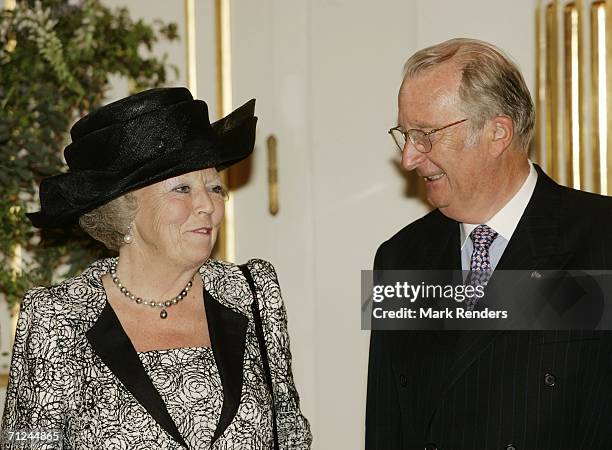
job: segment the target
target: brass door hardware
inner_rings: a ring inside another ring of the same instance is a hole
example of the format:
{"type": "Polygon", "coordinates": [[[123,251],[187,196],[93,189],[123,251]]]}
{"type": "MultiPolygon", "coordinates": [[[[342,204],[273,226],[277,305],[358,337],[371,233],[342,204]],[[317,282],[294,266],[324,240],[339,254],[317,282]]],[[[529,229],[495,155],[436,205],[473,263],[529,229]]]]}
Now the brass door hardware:
{"type": "Polygon", "coordinates": [[[278,177],[277,154],[277,138],[273,135],[269,135],[266,141],[267,145],[268,165],[268,182],[269,204],[269,211],[271,215],[276,215],[279,209],[278,196],[278,177]]]}

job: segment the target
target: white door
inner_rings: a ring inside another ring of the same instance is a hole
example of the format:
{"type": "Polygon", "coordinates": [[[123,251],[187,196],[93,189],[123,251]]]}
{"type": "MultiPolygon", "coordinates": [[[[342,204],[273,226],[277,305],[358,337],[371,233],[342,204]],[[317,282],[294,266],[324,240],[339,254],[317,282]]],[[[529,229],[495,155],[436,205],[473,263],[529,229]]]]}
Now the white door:
{"type": "Polygon", "coordinates": [[[486,39],[508,50],[523,68],[529,85],[534,86],[534,10],[537,1],[470,0],[461,2],[446,0],[377,0],[231,0],[232,74],[234,107],[253,97],[257,98],[258,134],[250,181],[235,193],[236,260],[258,257],[270,260],[277,269],[288,312],[295,376],[302,401],[302,409],[312,423],[315,450],[351,450],[363,448],[365,403],[369,333],[360,329],[360,270],[370,269],[378,244],[426,212],[429,208],[419,198],[419,179],[401,172],[397,164],[399,157],[386,131],[396,124],[396,97],[404,61],[417,49],[453,37],[465,36],[486,39]],[[274,217],[268,213],[266,138],[272,133],[278,138],[279,213],[274,217]]]}
{"type": "Polygon", "coordinates": [[[410,24],[415,10],[414,2],[232,0],[231,16],[233,97],[235,107],[253,96],[257,98],[258,136],[249,183],[234,193],[237,261],[259,256],[269,260],[276,266],[287,307],[296,383],[302,398],[302,409],[311,422],[314,438],[313,449],[357,449],[363,447],[365,390],[369,333],[360,330],[360,269],[370,269],[377,244],[427,209],[420,201],[404,199],[405,184],[395,165],[398,156],[386,131],[396,122],[396,91],[400,81],[402,60],[413,50],[410,24]],[[279,212],[275,217],[268,213],[267,159],[266,138],[273,133],[278,141],[279,212]]]}

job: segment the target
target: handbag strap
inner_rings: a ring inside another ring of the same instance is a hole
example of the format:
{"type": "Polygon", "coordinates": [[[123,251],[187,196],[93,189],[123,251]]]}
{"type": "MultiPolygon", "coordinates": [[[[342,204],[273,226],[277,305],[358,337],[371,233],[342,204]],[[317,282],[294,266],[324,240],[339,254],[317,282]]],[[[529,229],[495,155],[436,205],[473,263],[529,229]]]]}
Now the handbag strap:
{"type": "Polygon", "coordinates": [[[273,434],[274,450],[279,450],[276,416],[276,410],[272,379],[269,362],[268,354],[265,342],[261,317],[259,309],[259,304],[254,281],[246,264],[240,265],[239,266],[250,288],[253,299],[251,306],[257,339],[260,352],[262,359],[263,367],[267,385],[269,390],[272,402],[271,408],[272,412],[272,430],[273,434]]]}

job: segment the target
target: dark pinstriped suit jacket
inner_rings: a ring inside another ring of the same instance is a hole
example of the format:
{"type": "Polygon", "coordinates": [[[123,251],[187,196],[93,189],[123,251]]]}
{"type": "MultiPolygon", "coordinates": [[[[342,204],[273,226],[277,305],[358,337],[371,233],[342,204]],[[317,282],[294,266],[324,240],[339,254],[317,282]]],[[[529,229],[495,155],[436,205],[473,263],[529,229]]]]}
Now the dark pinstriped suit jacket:
{"type": "MultiPolygon", "coordinates": [[[[437,449],[441,450],[494,449],[544,450],[612,449],[612,332],[586,331],[509,331],[505,332],[415,331],[373,331],[371,336],[366,419],[366,450],[437,449]]],[[[612,269],[612,198],[593,195],[559,186],[537,167],[539,177],[533,195],[496,269],[612,269]]],[[[402,230],[379,247],[374,264],[374,269],[460,269],[459,224],[435,210],[402,230]]]]}

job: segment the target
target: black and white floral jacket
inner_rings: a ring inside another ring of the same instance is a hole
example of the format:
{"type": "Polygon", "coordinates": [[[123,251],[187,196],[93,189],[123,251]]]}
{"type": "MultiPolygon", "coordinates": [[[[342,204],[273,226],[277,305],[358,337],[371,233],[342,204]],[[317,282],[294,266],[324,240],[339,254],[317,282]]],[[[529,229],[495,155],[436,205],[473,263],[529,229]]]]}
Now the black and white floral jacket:
{"type": "MultiPolygon", "coordinates": [[[[112,259],[99,260],[78,276],[51,288],[36,288],[28,291],[22,303],[17,328],[2,426],[5,448],[30,448],[51,449],[60,448],[59,443],[43,439],[14,440],[6,441],[9,432],[58,431],[61,435],[63,449],[181,449],[187,446],[113,310],[107,301],[101,278],[109,269],[112,259]]],[[[210,260],[199,270],[206,289],[203,294],[213,352],[223,390],[223,403],[210,448],[220,450],[272,448],[271,401],[265,380],[250,307],[252,300],[251,291],[240,269],[234,264],[210,260]]],[[[312,438],[307,420],[300,412],[298,395],[293,381],[285,310],[273,265],[261,260],[252,260],[247,263],[256,284],[276,401],[278,435],[281,449],[309,449],[312,438]]]]}

